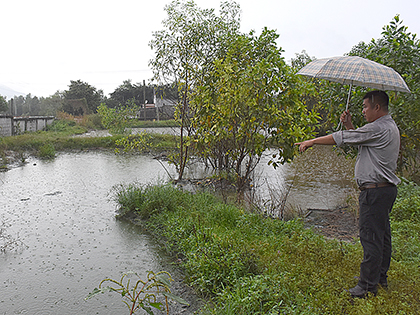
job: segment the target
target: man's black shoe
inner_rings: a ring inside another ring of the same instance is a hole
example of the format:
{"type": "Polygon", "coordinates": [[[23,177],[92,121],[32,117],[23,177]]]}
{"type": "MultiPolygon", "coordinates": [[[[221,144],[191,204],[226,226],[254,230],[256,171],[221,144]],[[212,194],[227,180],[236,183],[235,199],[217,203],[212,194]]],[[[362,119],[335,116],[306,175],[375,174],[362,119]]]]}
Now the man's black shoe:
{"type": "Polygon", "coordinates": [[[349,289],[349,293],[350,293],[352,297],[361,298],[365,298],[368,294],[369,292],[375,295],[376,297],[377,291],[378,290],[366,290],[361,287],[362,286],[357,285],[353,288],[349,289]]]}

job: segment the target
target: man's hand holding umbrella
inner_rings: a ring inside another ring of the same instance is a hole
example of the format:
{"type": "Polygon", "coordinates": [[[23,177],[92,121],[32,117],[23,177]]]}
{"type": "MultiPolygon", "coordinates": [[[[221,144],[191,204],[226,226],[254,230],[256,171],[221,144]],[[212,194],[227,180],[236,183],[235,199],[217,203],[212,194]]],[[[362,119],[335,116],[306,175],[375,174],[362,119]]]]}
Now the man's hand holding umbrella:
{"type": "Polygon", "coordinates": [[[341,114],[340,119],[341,122],[347,130],[351,130],[355,129],[353,124],[351,120],[351,118],[352,118],[350,113],[348,109],[347,111],[345,111],[341,114]]]}

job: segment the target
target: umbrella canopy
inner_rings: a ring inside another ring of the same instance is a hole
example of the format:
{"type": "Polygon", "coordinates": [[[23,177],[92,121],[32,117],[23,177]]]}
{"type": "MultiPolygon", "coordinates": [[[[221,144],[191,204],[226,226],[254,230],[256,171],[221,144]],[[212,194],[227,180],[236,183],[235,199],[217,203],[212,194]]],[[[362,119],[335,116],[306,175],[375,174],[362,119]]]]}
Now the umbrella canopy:
{"type": "Polygon", "coordinates": [[[345,56],[341,57],[326,58],[313,61],[308,64],[300,70],[297,74],[327,80],[344,84],[360,86],[386,91],[387,90],[405,92],[411,93],[408,86],[400,75],[393,69],[370,60],[355,56],[345,56]]]}

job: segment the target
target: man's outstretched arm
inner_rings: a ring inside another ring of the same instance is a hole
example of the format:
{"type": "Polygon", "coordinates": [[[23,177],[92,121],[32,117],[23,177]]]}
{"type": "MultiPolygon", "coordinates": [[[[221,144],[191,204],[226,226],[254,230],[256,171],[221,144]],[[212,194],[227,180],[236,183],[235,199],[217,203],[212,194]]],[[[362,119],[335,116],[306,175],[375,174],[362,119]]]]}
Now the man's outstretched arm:
{"type": "Polygon", "coordinates": [[[295,145],[299,145],[299,151],[302,152],[306,151],[309,148],[316,144],[321,145],[335,145],[336,143],[332,135],[328,135],[324,136],[305,141],[297,143],[295,143],[295,145]]]}

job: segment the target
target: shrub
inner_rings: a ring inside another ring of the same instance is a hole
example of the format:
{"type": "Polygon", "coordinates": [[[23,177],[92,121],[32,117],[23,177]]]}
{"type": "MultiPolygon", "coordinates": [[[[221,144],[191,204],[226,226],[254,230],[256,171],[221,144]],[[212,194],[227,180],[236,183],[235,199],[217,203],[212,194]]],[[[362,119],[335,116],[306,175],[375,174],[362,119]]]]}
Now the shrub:
{"type": "Polygon", "coordinates": [[[392,220],[398,221],[409,220],[413,222],[420,223],[420,187],[414,183],[403,179],[402,183],[398,187],[398,196],[391,213],[392,220]]]}
{"type": "Polygon", "coordinates": [[[40,147],[38,151],[38,155],[39,157],[48,159],[53,158],[55,157],[56,153],[54,145],[51,143],[46,143],[40,147]]]}
{"type": "Polygon", "coordinates": [[[53,132],[71,135],[76,134],[81,134],[86,132],[86,128],[76,124],[77,123],[73,120],[65,120],[61,119],[59,120],[55,120],[52,124],[47,126],[47,131],[51,131],[53,132]]]}
{"type": "Polygon", "coordinates": [[[90,129],[104,129],[104,127],[102,124],[101,120],[101,116],[98,114],[91,114],[89,115],[85,115],[80,123],[83,126],[90,129]]]}
{"type": "Polygon", "coordinates": [[[154,214],[165,211],[173,211],[179,206],[187,202],[188,196],[171,185],[152,185],[131,184],[127,185],[114,186],[114,190],[116,193],[114,199],[119,205],[117,212],[119,217],[122,217],[130,213],[134,213],[143,219],[147,219],[154,214]]]}

